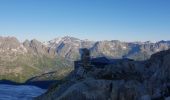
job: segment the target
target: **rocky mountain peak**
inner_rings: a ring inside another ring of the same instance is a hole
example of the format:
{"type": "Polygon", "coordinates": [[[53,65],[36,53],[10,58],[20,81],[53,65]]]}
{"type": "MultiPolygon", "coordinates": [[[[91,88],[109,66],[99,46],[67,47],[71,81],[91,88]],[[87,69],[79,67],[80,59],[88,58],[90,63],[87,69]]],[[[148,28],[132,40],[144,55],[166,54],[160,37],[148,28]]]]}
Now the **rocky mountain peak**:
{"type": "Polygon", "coordinates": [[[59,37],[54,39],[50,41],[49,42],[49,43],[53,43],[57,44],[61,42],[69,42],[80,41],[80,39],[68,36],[64,36],[66,37],[59,37]]]}
{"type": "Polygon", "coordinates": [[[3,49],[1,48],[6,49],[10,49],[14,48],[15,49],[20,46],[20,42],[14,37],[0,37],[0,48],[3,49]]]}
{"type": "Polygon", "coordinates": [[[25,40],[23,43],[24,46],[29,47],[30,45],[30,41],[29,40],[25,40]]]}
{"type": "Polygon", "coordinates": [[[160,40],[162,41],[156,42],[159,43],[170,43],[170,41],[160,40]]]}
{"type": "Polygon", "coordinates": [[[62,39],[67,40],[80,40],[80,39],[74,37],[66,36],[64,37],[62,37],[62,39]]]}
{"type": "Polygon", "coordinates": [[[35,39],[34,39],[30,41],[32,47],[38,47],[43,45],[41,42],[35,39]]]}

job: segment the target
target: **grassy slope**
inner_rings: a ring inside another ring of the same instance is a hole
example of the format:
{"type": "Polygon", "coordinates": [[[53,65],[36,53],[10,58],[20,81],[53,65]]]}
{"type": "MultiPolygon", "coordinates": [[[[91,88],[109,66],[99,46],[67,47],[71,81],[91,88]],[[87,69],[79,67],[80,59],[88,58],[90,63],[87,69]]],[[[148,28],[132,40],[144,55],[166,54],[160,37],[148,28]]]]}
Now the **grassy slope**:
{"type": "MultiPolygon", "coordinates": [[[[57,58],[51,58],[44,56],[22,55],[17,55],[14,60],[11,61],[11,59],[6,59],[4,60],[0,59],[1,68],[6,68],[4,69],[8,71],[6,73],[4,72],[0,74],[0,79],[10,80],[16,82],[24,82],[32,77],[34,77],[46,72],[58,70],[62,70],[59,72],[61,72],[66,68],[70,68],[69,65],[65,59],[57,58]]],[[[57,79],[61,77],[63,75],[58,75],[57,79]]]]}

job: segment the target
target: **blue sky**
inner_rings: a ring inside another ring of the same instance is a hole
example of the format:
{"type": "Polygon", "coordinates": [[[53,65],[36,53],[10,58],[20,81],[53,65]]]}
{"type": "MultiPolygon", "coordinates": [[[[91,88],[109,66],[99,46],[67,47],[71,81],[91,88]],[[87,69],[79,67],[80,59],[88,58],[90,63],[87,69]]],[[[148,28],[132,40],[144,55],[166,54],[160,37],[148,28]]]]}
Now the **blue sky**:
{"type": "Polygon", "coordinates": [[[35,38],[39,40],[44,41],[52,39],[59,36],[71,36],[76,37],[81,39],[100,40],[110,40],[133,41],[145,41],[149,40],[151,41],[166,40],[170,40],[170,0],[0,0],[0,35],[5,36],[14,36],[18,38],[22,41],[26,39],[30,39],[35,38]]]}

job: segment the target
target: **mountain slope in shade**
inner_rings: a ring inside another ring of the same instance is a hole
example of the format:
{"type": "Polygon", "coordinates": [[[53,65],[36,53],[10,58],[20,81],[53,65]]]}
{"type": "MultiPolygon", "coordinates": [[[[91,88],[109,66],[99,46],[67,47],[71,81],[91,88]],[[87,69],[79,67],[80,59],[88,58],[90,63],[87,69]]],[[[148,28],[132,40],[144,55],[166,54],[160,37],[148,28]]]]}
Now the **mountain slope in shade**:
{"type": "Polygon", "coordinates": [[[92,68],[90,69],[85,69],[83,66],[79,65],[79,67],[74,70],[72,74],[71,74],[65,79],[66,81],[61,84],[57,84],[53,86],[44,94],[34,99],[37,100],[91,100],[169,100],[170,96],[170,61],[169,63],[170,55],[170,48],[169,50],[163,51],[160,52],[152,55],[151,58],[145,61],[122,60],[120,59],[113,63],[110,63],[102,67],[102,68],[94,65],[90,67],[92,68]]]}

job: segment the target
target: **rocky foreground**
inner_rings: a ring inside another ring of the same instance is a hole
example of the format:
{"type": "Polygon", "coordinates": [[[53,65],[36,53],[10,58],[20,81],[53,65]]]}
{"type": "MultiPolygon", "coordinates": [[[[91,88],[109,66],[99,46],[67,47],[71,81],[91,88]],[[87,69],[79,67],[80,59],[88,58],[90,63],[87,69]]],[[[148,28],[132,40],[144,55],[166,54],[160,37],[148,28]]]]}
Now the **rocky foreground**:
{"type": "Polygon", "coordinates": [[[34,99],[39,100],[170,100],[170,50],[166,50],[168,51],[162,51],[158,53],[152,55],[150,59],[145,61],[136,61],[125,59],[127,60],[119,60],[115,62],[109,63],[105,65],[99,67],[94,64],[88,62],[88,61],[84,62],[85,59],[81,61],[80,62],[73,72],[64,80],[62,84],[56,84],[51,87],[46,93],[34,99]]]}

